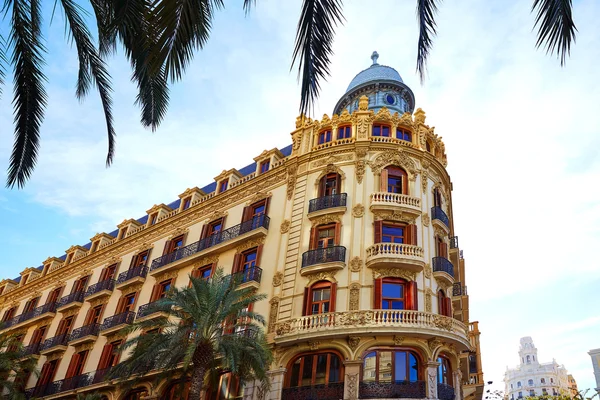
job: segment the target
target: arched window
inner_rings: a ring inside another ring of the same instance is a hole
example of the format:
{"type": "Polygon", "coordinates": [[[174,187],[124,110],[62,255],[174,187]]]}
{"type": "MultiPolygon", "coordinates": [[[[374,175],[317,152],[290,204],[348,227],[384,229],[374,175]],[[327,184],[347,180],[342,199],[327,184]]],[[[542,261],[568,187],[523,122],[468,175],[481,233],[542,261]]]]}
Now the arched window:
{"type": "Polygon", "coordinates": [[[405,141],[412,142],[412,136],[411,132],[405,129],[401,128],[397,128],[396,131],[396,138],[405,141]]]}
{"type": "Polygon", "coordinates": [[[187,400],[188,398],[190,387],[190,382],[188,379],[184,384],[180,379],[169,384],[163,393],[161,400],[187,400]]]}
{"type": "Polygon", "coordinates": [[[531,386],[533,386],[534,382],[533,384],[533,379],[529,379],[528,381],[528,385],[531,386]]]}
{"type": "Polygon", "coordinates": [[[324,130],[318,133],[318,143],[319,145],[322,144],[329,142],[332,140],[332,132],[329,128],[328,130],[324,130]]]}
{"type": "Polygon", "coordinates": [[[143,397],[145,397],[148,395],[148,391],[144,388],[137,388],[128,392],[128,394],[122,399],[125,400],[139,400],[143,397]]]}
{"type": "Polygon", "coordinates": [[[286,377],[286,387],[295,387],[321,385],[326,385],[343,381],[343,365],[339,355],[332,352],[317,353],[302,355],[292,360],[288,367],[286,377]]]}
{"type": "Polygon", "coordinates": [[[346,125],[338,127],[338,134],[337,139],[346,139],[351,138],[352,134],[352,129],[351,125],[346,125]]]}
{"type": "Polygon", "coordinates": [[[417,310],[417,289],[416,282],[412,281],[407,281],[400,278],[379,278],[375,280],[375,300],[374,309],[417,310]]]}
{"type": "Polygon", "coordinates": [[[413,382],[418,381],[421,375],[421,366],[418,356],[414,352],[407,350],[378,350],[372,351],[365,355],[362,368],[362,382],[376,382],[380,383],[387,382],[413,382]]]}
{"type": "Polygon", "coordinates": [[[433,189],[433,194],[434,206],[437,207],[442,207],[442,197],[440,189],[436,187],[436,188],[433,189]]]}
{"type": "Polygon", "coordinates": [[[336,284],[328,281],[320,281],[305,289],[303,315],[312,315],[328,313],[335,311],[336,284]]]}
{"type": "Polygon", "coordinates": [[[531,361],[530,357],[528,354],[526,357],[526,362],[529,364],[531,361]]]}
{"type": "Polygon", "coordinates": [[[522,387],[520,386],[522,386],[520,381],[517,382],[517,387],[520,388],[522,387]]]}
{"type": "Polygon", "coordinates": [[[447,384],[445,385],[453,386],[452,381],[452,377],[450,365],[450,361],[444,356],[440,356],[437,360],[439,364],[438,369],[438,383],[447,384]]]}
{"type": "Polygon", "coordinates": [[[438,313],[441,315],[448,316],[452,316],[451,313],[451,299],[446,296],[443,290],[439,290],[438,293],[438,313]]]}
{"type": "Polygon", "coordinates": [[[395,193],[404,194],[408,194],[408,176],[406,172],[402,169],[398,167],[393,166],[389,166],[382,170],[381,175],[380,181],[381,185],[380,190],[383,192],[395,193]]]}
{"type": "Polygon", "coordinates": [[[322,177],[319,183],[319,193],[318,197],[331,196],[329,195],[339,194],[341,191],[341,178],[339,174],[335,173],[329,173],[322,177]]]}

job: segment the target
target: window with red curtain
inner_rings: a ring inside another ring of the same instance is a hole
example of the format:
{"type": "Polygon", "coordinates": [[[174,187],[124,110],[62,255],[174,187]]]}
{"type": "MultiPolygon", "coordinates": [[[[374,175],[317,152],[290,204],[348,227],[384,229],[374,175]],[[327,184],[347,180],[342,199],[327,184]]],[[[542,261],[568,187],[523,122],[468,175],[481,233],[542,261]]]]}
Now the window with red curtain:
{"type": "Polygon", "coordinates": [[[292,360],[288,366],[285,382],[285,387],[294,387],[320,385],[326,385],[330,383],[343,382],[343,363],[339,354],[332,352],[323,352],[321,353],[314,353],[301,355],[292,360]]]}
{"type": "Polygon", "coordinates": [[[375,292],[374,307],[376,309],[395,309],[399,310],[403,309],[410,310],[418,310],[417,299],[417,289],[416,282],[412,281],[407,281],[400,278],[393,278],[381,278],[375,279],[374,292],[375,292]]]}
{"type": "Polygon", "coordinates": [[[328,281],[320,281],[305,289],[303,315],[313,315],[327,313],[335,311],[336,287],[336,284],[328,281]]]}

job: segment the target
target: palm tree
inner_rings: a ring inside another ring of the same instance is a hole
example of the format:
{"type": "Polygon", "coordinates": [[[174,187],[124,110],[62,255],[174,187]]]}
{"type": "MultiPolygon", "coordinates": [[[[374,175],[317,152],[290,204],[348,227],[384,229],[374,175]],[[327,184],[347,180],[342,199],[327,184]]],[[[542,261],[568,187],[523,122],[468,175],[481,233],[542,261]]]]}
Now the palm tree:
{"type": "Polygon", "coordinates": [[[28,354],[26,350],[17,336],[3,332],[0,336],[0,393],[6,392],[7,397],[12,400],[16,400],[25,399],[24,392],[27,377],[32,373],[36,372],[36,360],[28,354]]]}
{"type": "MultiPolygon", "coordinates": [[[[169,84],[181,79],[195,52],[203,48],[209,38],[215,12],[224,6],[224,0],[90,0],[87,6],[94,14],[98,40],[96,44],[86,23],[86,9],[76,0],[56,0],[55,5],[62,9],[66,23],[68,39],[75,44],[79,61],[79,69],[75,94],[78,99],[83,100],[93,85],[98,89],[105,117],[108,139],[107,167],[113,162],[116,135],[113,125],[111,88],[111,80],[105,59],[116,50],[117,42],[123,46],[133,72],[132,79],[139,87],[136,102],[141,108],[141,124],[156,130],[166,113],[169,100],[169,84]]],[[[40,131],[47,103],[45,87],[46,79],[42,69],[46,50],[43,44],[41,0],[5,0],[1,10],[9,18],[10,33],[4,39],[0,31],[0,85],[3,80],[6,67],[12,65],[14,86],[13,102],[15,127],[15,138],[7,176],[7,186],[22,188],[33,172],[39,147],[40,131]]],[[[292,68],[298,64],[298,77],[301,82],[300,113],[309,114],[320,90],[320,82],[328,76],[336,27],[343,23],[342,0],[303,0],[292,59],[292,68]]],[[[545,47],[548,53],[557,55],[563,66],[575,40],[576,27],[572,18],[572,0],[533,0],[532,12],[536,13],[534,26],[537,30],[537,47],[545,47]]],[[[436,30],[435,17],[441,0],[417,0],[417,15],[419,30],[416,68],[423,82],[436,30]]],[[[243,6],[247,13],[257,0],[244,0],[243,6]]]]}
{"type": "Polygon", "coordinates": [[[266,373],[271,361],[271,353],[260,325],[265,325],[265,319],[260,315],[249,310],[250,305],[266,298],[264,294],[256,294],[252,288],[239,288],[241,277],[234,275],[226,277],[219,268],[210,280],[191,277],[190,286],[182,289],[172,288],[165,298],[151,304],[149,311],[165,313],[166,317],[136,323],[126,329],[126,333],[138,331],[139,335],[122,345],[122,351],[131,350],[130,356],[111,370],[109,378],[133,377],[130,384],[135,384],[137,377],[142,377],[155,368],[161,371],[156,377],[156,382],[173,379],[174,371],[180,372],[181,376],[191,378],[189,399],[198,399],[205,384],[221,372],[228,371],[243,380],[257,379],[268,385],[266,373]]]}

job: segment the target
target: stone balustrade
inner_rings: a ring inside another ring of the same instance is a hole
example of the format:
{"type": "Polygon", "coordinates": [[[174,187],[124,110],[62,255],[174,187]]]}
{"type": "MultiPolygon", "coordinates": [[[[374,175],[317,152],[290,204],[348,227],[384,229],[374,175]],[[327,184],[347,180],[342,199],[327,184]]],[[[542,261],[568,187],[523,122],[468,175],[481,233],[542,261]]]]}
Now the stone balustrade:
{"type": "Polygon", "coordinates": [[[386,257],[393,256],[411,257],[422,260],[424,256],[424,252],[422,247],[411,245],[399,243],[377,243],[367,248],[366,252],[367,254],[367,261],[371,258],[378,256],[382,256],[386,257]]]}
{"type": "Polygon", "coordinates": [[[380,192],[375,192],[370,195],[370,200],[371,204],[380,203],[391,203],[395,205],[405,206],[421,210],[421,199],[407,195],[398,193],[380,192]]]}

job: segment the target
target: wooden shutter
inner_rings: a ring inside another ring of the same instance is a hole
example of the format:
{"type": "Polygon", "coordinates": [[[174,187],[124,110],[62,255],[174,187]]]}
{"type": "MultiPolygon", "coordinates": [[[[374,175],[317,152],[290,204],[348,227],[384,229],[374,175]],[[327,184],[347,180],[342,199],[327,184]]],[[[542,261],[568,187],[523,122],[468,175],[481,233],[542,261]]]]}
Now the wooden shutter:
{"type": "MultiPolygon", "coordinates": [[[[191,272],[191,277],[195,278],[199,278],[200,276],[200,268],[202,267],[199,267],[195,269],[191,272]]],[[[190,284],[191,286],[191,282],[190,280],[190,284]]]]}
{"type": "Polygon", "coordinates": [[[58,327],[56,333],[57,331],[57,336],[63,334],[64,332],[66,322],[67,321],[63,318],[59,323],[58,327]]]}
{"type": "Polygon", "coordinates": [[[133,267],[135,263],[137,258],[137,254],[134,254],[132,257],[130,264],[129,269],[133,268],[133,267]]]}
{"type": "Polygon", "coordinates": [[[270,197],[267,197],[265,200],[265,215],[269,214],[268,213],[269,206],[270,202],[270,197]]]}
{"type": "Polygon", "coordinates": [[[123,311],[126,298],[125,296],[121,296],[121,297],[118,302],[116,309],[115,314],[119,314],[123,311]]]}
{"type": "Polygon", "coordinates": [[[318,238],[318,228],[316,227],[312,227],[310,233],[310,239],[309,248],[311,249],[315,249],[317,248],[318,238]]]}
{"type": "Polygon", "coordinates": [[[330,312],[335,312],[336,301],[337,287],[337,283],[331,283],[330,288],[330,312]]]}
{"type": "Polygon", "coordinates": [[[407,238],[406,243],[412,245],[418,245],[417,237],[418,237],[417,225],[413,224],[411,224],[406,226],[406,236],[407,238]]]}
{"type": "Polygon", "coordinates": [[[108,343],[103,347],[103,349],[101,355],[100,360],[98,364],[97,370],[101,370],[107,368],[108,366],[107,364],[112,352],[112,344],[108,343]]]}
{"type": "Polygon", "coordinates": [[[200,239],[203,239],[207,237],[208,236],[208,232],[209,226],[210,225],[207,224],[203,225],[200,237],[200,239]]]}
{"type": "Polygon", "coordinates": [[[165,255],[169,253],[170,251],[171,240],[167,240],[165,243],[163,251],[163,255],[165,255]]]}
{"type": "Polygon", "coordinates": [[[418,297],[417,285],[415,281],[409,281],[406,286],[407,290],[406,291],[406,309],[409,310],[418,310],[418,300],[417,295],[418,297]]]}
{"type": "Polygon", "coordinates": [[[258,246],[256,252],[256,266],[260,266],[261,264],[261,260],[263,249],[264,244],[262,244],[258,246]]]}
{"type": "Polygon", "coordinates": [[[387,169],[382,169],[380,176],[380,191],[383,192],[388,192],[388,173],[387,169]]]}
{"type": "Polygon", "coordinates": [[[448,248],[447,243],[446,243],[442,241],[442,242],[439,243],[439,252],[441,257],[448,258],[448,248]]]}
{"type": "Polygon", "coordinates": [[[310,288],[305,288],[304,290],[303,305],[302,312],[302,316],[310,315],[309,314],[308,310],[309,302],[310,288]]]}
{"type": "Polygon", "coordinates": [[[251,206],[248,206],[244,207],[242,215],[242,222],[244,222],[250,220],[252,217],[252,211],[253,207],[251,206]]]}
{"type": "Polygon", "coordinates": [[[325,196],[325,189],[327,177],[327,173],[325,176],[323,176],[319,182],[319,189],[318,197],[322,197],[325,196]]]}
{"type": "Polygon", "coordinates": [[[146,251],[148,251],[146,260],[145,264],[146,266],[150,266],[152,261],[151,257],[153,248],[151,248],[146,251]]]}
{"type": "Polygon", "coordinates": [[[243,254],[239,253],[237,253],[236,255],[235,253],[233,264],[232,273],[235,273],[239,271],[240,270],[243,258],[243,254]]]}
{"type": "Polygon", "coordinates": [[[443,301],[444,301],[444,311],[445,311],[444,315],[451,317],[452,317],[452,313],[451,298],[447,297],[445,297],[443,301]]]}
{"type": "Polygon", "coordinates": [[[65,378],[70,378],[74,376],[76,371],[77,365],[81,356],[80,353],[74,353],[71,358],[71,360],[67,370],[65,378]]]}
{"type": "Polygon", "coordinates": [[[341,179],[340,175],[336,173],[335,176],[335,192],[336,194],[340,194],[341,192],[341,179]]]}
{"type": "Polygon", "coordinates": [[[374,224],[374,243],[381,243],[382,241],[382,229],[383,221],[375,221],[374,224]]]}
{"type": "Polygon", "coordinates": [[[341,245],[340,244],[341,223],[337,222],[335,225],[335,231],[334,240],[334,244],[337,246],[341,245]]]}
{"type": "Polygon", "coordinates": [[[381,309],[382,305],[382,278],[378,278],[374,280],[374,303],[373,308],[376,309],[381,309]]]}
{"type": "Polygon", "coordinates": [[[84,322],[83,326],[86,326],[90,324],[91,323],[92,317],[94,313],[94,308],[89,308],[91,309],[88,309],[84,322]]]}
{"type": "Polygon", "coordinates": [[[153,287],[150,300],[150,303],[155,301],[159,299],[160,294],[161,285],[162,284],[158,283],[153,286],[153,287]]]}

